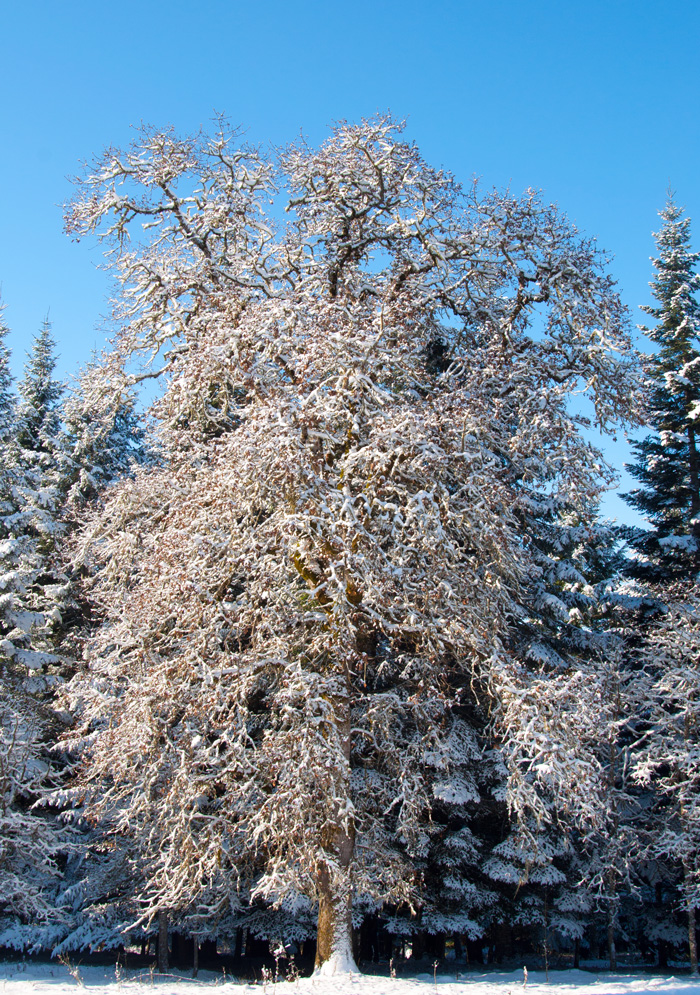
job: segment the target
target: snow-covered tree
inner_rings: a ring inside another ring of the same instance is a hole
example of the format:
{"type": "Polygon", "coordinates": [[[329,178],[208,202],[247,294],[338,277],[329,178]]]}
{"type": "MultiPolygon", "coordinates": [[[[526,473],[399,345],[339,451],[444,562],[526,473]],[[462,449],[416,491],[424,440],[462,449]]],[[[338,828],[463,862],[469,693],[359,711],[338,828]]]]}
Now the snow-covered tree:
{"type": "Polygon", "coordinates": [[[683,902],[687,912],[691,971],[697,975],[696,910],[700,905],[700,747],[698,740],[700,717],[700,610],[696,588],[684,586],[666,590],[671,602],[666,613],[655,624],[648,636],[643,653],[645,667],[640,676],[641,693],[646,701],[648,729],[642,746],[636,753],[634,775],[640,784],[653,787],[656,792],[656,808],[650,815],[652,826],[649,842],[649,858],[663,861],[679,870],[682,883],[683,902]]]}
{"type": "Polygon", "coordinates": [[[27,676],[26,669],[5,657],[0,660],[0,946],[28,949],[51,948],[63,931],[65,918],[60,906],[61,866],[68,844],[53,814],[36,805],[57,782],[49,754],[52,721],[50,712],[45,706],[47,687],[45,679],[38,676],[27,676]]]}
{"type": "Polygon", "coordinates": [[[700,421],[700,304],[696,297],[700,284],[700,276],[694,271],[700,254],[690,250],[690,221],[670,196],[660,215],[663,223],[656,237],[659,255],[654,264],[657,272],[650,287],[659,306],[643,308],[656,322],[651,328],[642,328],[659,349],[647,359],[649,398],[649,420],[653,433],[634,445],[637,460],[627,468],[642,485],[627,495],[626,500],[648,518],[652,526],[650,530],[634,530],[629,537],[630,545],[640,555],[633,565],[634,573],[642,579],[657,583],[685,580],[695,575],[700,567],[700,455],[697,439],[700,421]]]}
{"type": "MultiPolygon", "coordinates": [[[[2,455],[0,462],[0,523],[2,523],[2,540],[6,539],[8,531],[4,521],[15,509],[13,490],[17,476],[17,452],[14,444],[16,399],[12,389],[13,379],[10,368],[10,352],[5,340],[10,331],[2,317],[2,306],[0,306],[0,451],[2,455]]],[[[0,601],[4,612],[5,601],[0,601]]]]}
{"type": "Polygon", "coordinates": [[[3,569],[0,578],[0,945],[21,949],[51,946],[63,927],[63,916],[56,904],[60,880],[59,865],[66,844],[56,820],[36,805],[56,783],[49,752],[53,721],[47,701],[54,678],[41,672],[56,658],[36,643],[39,631],[45,628],[46,617],[36,609],[32,589],[37,587],[38,574],[42,571],[42,561],[36,547],[43,532],[32,523],[46,521],[41,513],[34,514],[23,501],[31,486],[21,444],[17,438],[16,406],[11,387],[8,350],[4,342],[7,327],[0,322],[0,560],[3,569]]]}
{"type": "MultiPolygon", "coordinates": [[[[10,352],[5,340],[9,333],[9,329],[2,316],[3,307],[0,303],[0,441],[4,447],[10,442],[14,428],[14,419],[15,399],[12,389],[12,377],[10,369],[10,352]]],[[[3,462],[3,469],[6,469],[6,462],[3,462]]]]}
{"type": "Polygon", "coordinates": [[[66,493],[66,507],[73,513],[88,501],[93,500],[111,484],[128,474],[134,463],[142,462],[145,457],[143,437],[144,433],[136,409],[136,398],[133,389],[118,391],[95,389],[95,381],[103,382],[99,365],[96,359],[81,370],[74,386],[64,401],[62,413],[66,439],[63,448],[63,486],[66,493]]]}
{"type": "MultiPolygon", "coordinates": [[[[480,711],[507,715],[500,729],[518,725],[516,702],[528,694],[529,728],[545,728],[538,681],[565,710],[552,727],[586,725],[575,710],[593,694],[589,677],[551,673],[551,662],[520,663],[519,622],[533,613],[539,569],[521,523],[536,494],[584,511],[601,487],[602,456],[582,440],[570,400],[577,390],[589,395],[603,431],[632,414],[637,390],[624,312],[599,255],[558,212],[530,192],[521,197],[461,189],[448,174],[430,168],[389,119],[339,126],[319,150],[293,145],[274,163],[224,133],[187,139],[147,129],[129,150],[109,150],[86,176],[67,217],[72,234],[100,233],[112,245],[124,292],[117,309],[124,326],[102,376],[108,389],[158,376],[164,386],[151,408],[164,461],[118,486],[87,528],[79,551],[104,620],[70,689],[80,725],[73,740],[84,752],[80,782],[91,817],[133,837],[143,878],[142,915],[196,906],[199,895],[216,884],[224,898],[240,886],[274,904],[300,893],[318,904],[317,967],[324,970],[352,968],[349,938],[353,895],[420,905],[415,865],[428,856],[437,829],[431,815],[436,804],[468,804],[479,793],[480,711]],[[288,193],[289,224],[281,232],[264,212],[277,184],[288,193]]],[[[537,799],[543,784],[555,805],[578,807],[584,820],[595,813],[595,761],[567,758],[561,741],[528,741],[523,724],[501,796],[524,821],[550,819],[550,805],[537,799]],[[548,774],[539,756],[554,755],[548,774]]]]}
{"type": "Polygon", "coordinates": [[[28,358],[23,379],[19,385],[20,399],[17,409],[13,440],[8,443],[13,475],[9,503],[3,521],[5,533],[2,549],[2,613],[4,633],[1,653],[20,665],[37,671],[59,660],[54,653],[54,627],[60,623],[59,603],[64,591],[66,579],[53,564],[56,541],[63,531],[60,516],[62,498],[60,465],[61,430],[58,410],[62,387],[54,378],[55,347],[48,322],[44,322],[28,358]]]}
{"type": "MultiPolygon", "coordinates": [[[[123,891],[130,878],[127,861],[116,862],[112,853],[91,853],[89,877],[74,850],[59,892],[56,859],[66,865],[66,838],[46,797],[58,806],[65,804],[57,757],[49,753],[61,724],[52,710],[52,699],[70,669],[68,661],[80,648],[91,620],[82,600],[78,577],[72,577],[63,554],[67,536],[80,507],[118,476],[127,472],[130,456],[140,456],[140,436],[130,396],[110,396],[102,407],[83,402],[92,369],[86,368],[63,410],[60,404],[64,388],[55,378],[55,344],[46,320],[34,342],[19,389],[19,403],[9,394],[9,373],[0,377],[0,405],[2,412],[2,569],[0,602],[3,734],[7,748],[5,800],[7,817],[16,826],[6,832],[8,850],[5,865],[15,876],[4,892],[9,896],[2,937],[10,945],[79,945],[87,932],[94,943],[122,942],[117,928],[128,922],[115,901],[115,881],[123,891]],[[50,910],[52,897],[61,903],[61,910],[50,910]],[[86,927],[85,907],[89,905],[92,919],[86,927]],[[23,840],[32,837],[37,845],[24,847],[23,840]],[[32,917],[37,925],[33,937],[28,924],[32,917]],[[64,414],[67,432],[60,422],[64,414]]],[[[133,913],[133,895],[123,901],[133,913]]],[[[4,351],[0,373],[8,367],[4,351]]]]}
{"type": "Polygon", "coordinates": [[[700,463],[697,435],[700,412],[700,305],[697,300],[700,278],[695,271],[700,254],[691,251],[690,221],[671,195],[661,213],[662,227],[655,236],[658,249],[652,290],[657,306],[643,308],[656,322],[643,330],[658,347],[646,360],[647,420],[653,433],[634,445],[637,460],[628,468],[641,485],[625,498],[649,519],[651,529],[628,529],[628,542],[636,554],[626,571],[639,582],[631,593],[631,610],[621,612],[622,629],[627,641],[627,674],[631,696],[637,708],[636,737],[641,746],[631,752],[631,769],[647,796],[642,800],[647,816],[638,836],[648,889],[657,893],[647,912],[649,934],[659,942],[660,959],[664,942],[676,937],[676,928],[664,908],[663,894],[681,889],[690,921],[690,942],[693,970],[697,969],[694,920],[697,897],[692,890],[692,869],[680,851],[694,847],[692,821],[681,817],[686,808],[681,796],[686,789],[692,792],[692,777],[679,759],[671,760],[674,748],[683,753],[682,737],[672,742],[692,710],[693,689],[683,677],[692,671],[692,655],[685,657],[684,634],[692,630],[692,609],[679,607],[679,602],[694,603],[693,583],[700,567],[700,463]]]}
{"type": "Polygon", "coordinates": [[[54,378],[56,363],[56,344],[52,335],[50,322],[48,318],[43,321],[27,359],[23,378],[19,386],[21,400],[17,420],[17,440],[24,453],[55,454],[60,429],[59,404],[63,391],[63,385],[54,378]]]}

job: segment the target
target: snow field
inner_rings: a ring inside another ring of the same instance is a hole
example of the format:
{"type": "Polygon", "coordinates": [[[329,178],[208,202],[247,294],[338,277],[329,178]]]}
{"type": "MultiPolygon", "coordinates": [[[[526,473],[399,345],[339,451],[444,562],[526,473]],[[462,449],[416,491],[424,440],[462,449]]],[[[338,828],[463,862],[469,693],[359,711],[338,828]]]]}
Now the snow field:
{"type": "Polygon", "coordinates": [[[265,995],[402,995],[429,995],[439,987],[441,995],[545,995],[641,995],[648,992],[658,992],[667,995],[700,995],[700,978],[661,977],[652,975],[596,974],[577,970],[550,972],[548,983],[543,972],[529,972],[527,987],[523,988],[523,971],[481,974],[474,973],[442,974],[421,974],[409,978],[366,975],[362,974],[304,978],[291,982],[282,981],[253,984],[209,971],[202,971],[196,981],[182,972],[163,975],[117,970],[113,967],[81,966],[76,962],[75,968],[58,963],[44,964],[8,963],[0,965],[0,989],[4,995],[26,995],[30,992],[46,995],[74,995],[83,988],[91,995],[114,995],[121,990],[156,989],[158,995],[200,995],[215,988],[230,989],[235,986],[240,995],[260,995],[261,989],[265,995]]]}

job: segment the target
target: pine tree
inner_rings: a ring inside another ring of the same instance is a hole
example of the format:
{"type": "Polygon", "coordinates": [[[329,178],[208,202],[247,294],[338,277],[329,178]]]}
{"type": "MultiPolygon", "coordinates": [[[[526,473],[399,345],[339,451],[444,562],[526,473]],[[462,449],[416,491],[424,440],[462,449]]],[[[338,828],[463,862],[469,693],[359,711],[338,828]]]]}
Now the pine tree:
{"type": "Polygon", "coordinates": [[[0,302],[0,445],[6,446],[12,435],[14,423],[15,400],[12,389],[12,377],[10,369],[10,352],[5,340],[9,333],[9,329],[2,317],[3,308],[0,302]]]}
{"type": "Polygon", "coordinates": [[[136,410],[135,390],[124,383],[121,390],[104,390],[102,372],[96,359],[81,370],[73,388],[63,404],[63,419],[65,430],[65,444],[63,448],[63,487],[66,492],[66,509],[72,515],[78,514],[83,504],[95,500],[108,486],[130,473],[134,465],[143,462],[146,458],[143,429],[136,410]]]}
{"type": "Polygon", "coordinates": [[[57,787],[58,781],[49,751],[55,722],[47,703],[48,684],[45,677],[27,674],[26,668],[4,655],[4,639],[0,645],[0,833],[0,946],[24,950],[51,948],[65,930],[65,916],[61,901],[61,867],[68,845],[66,837],[52,812],[41,804],[47,793],[57,787]]]}
{"type": "Polygon", "coordinates": [[[696,911],[700,906],[700,751],[698,745],[698,732],[700,728],[700,608],[697,586],[679,585],[665,590],[669,607],[650,632],[643,652],[645,666],[639,675],[639,695],[645,702],[648,729],[641,746],[634,758],[634,773],[638,783],[655,789],[654,806],[649,814],[648,860],[662,862],[675,871],[687,916],[691,971],[696,976],[698,972],[698,954],[696,936],[696,911]]]}
{"type": "MultiPolygon", "coordinates": [[[[15,431],[16,399],[12,390],[13,379],[10,368],[10,352],[5,340],[10,331],[2,317],[3,308],[0,304],[0,444],[2,455],[0,463],[0,520],[4,520],[14,510],[13,495],[13,483],[16,477],[16,448],[13,443],[15,431]]],[[[3,524],[2,538],[5,539],[6,530],[3,524]]]]}
{"type": "Polygon", "coordinates": [[[656,322],[642,329],[658,347],[646,360],[650,435],[635,445],[636,461],[628,468],[641,485],[625,499],[649,519],[651,529],[628,529],[628,542],[636,554],[627,571],[640,582],[635,609],[626,624],[628,671],[631,692],[637,705],[638,746],[631,751],[631,768],[645,795],[646,824],[640,827],[639,843],[656,899],[646,915],[658,944],[661,961],[665,939],[673,937],[676,928],[663,913],[663,893],[677,890],[687,911],[692,972],[696,973],[695,912],[698,903],[697,876],[694,854],[697,841],[694,794],[697,788],[692,741],[697,707],[696,654],[692,642],[697,639],[697,587],[700,565],[700,458],[698,432],[700,425],[700,304],[697,299],[700,281],[696,268],[700,253],[691,251],[690,220],[670,195],[660,215],[663,223],[655,237],[658,249],[652,291],[658,305],[643,308],[656,322]]]}
{"type": "Polygon", "coordinates": [[[700,566],[700,457],[698,433],[700,428],[700,304],[695,296],[700,287],[700,278],[695,269],[700,253],[691,251],[690,221],[670,196],[661,214],[663,224],[656,237],[659,254],[654,263],[657,272],[651,286],[658,305],[642,308],[657,322],[651,327],[642,329],[658,347],[658,351],[647,358],[649,393],[649,420],[654,432],[634,445],[637,458],[627,469],[643,485],[627,495],[626,500],[648,518],[652,525],[650,530],[632,530],[629,543],[640,556],[630,567],[634,575],[646,581],[657,583],[688,579],[696,575],[700,566]]]}
{"type": "Polygon", "coordinates": [[[63,392],[63,385],[53,378],[56,365],[55,344],[47,317],[34,340],[32,350],[27,359],[23,378],[19,386],[21,401],[18,417],[17,440],[24,453],[55,453],[60,428],[59,419],[59,402],[63,392]]]}
{"type": "Polygon", "coordinates": [[[7,540],[3,548],[4,618],[9,630],[4,642],[4,652],[18,663],[36,671],[59,661],[54,652],[54,627],[60,623],[59,603],[65,592],[66,577],[54,565],[55,543],[64,530],[60,518],[62,498],[60,465],[62,436],[59,415],[59,402],[63,388],[53,377],[56,361],[49,323],[45,320],[36,338],[19,387],[20,399],[17,412],[12,450],[16,468],[12,489],[12,508],[5,518],[7,540]]]}
{"type": "Polygon", "coordinates": [[[37,580],[45,565],[37,546],[44,531],[34,522],[46,522],[44,507],[36,514],[25,501],[33,486],[42,483],[37,476],[28,477],[31,462],[24,458],[17,431],[15,399],[12,394],[8,350],[4,342],[8,328],[0,322],[0,561],[2,568],[0,579],[0,946],[30,949],[53,945],[63,928],[63,914],[56,904],[60,882],[59,863],[67,845],[63,833],[49,813],[37,805],[57,783],[48,748],[55,723],[48,702],[55,676],[45,671],[57,658],[47,650],[42,633],[49,619],[38,609],[37,580]]]}
{"type": "MultiPolygon", "coordinates": [[[[37,671],[33,679],[39,697],[49,706],[52,690],[67,677],[93,623],[81,587],[80,571],[74,572],[69,561],[69,537],[84,504],[95,501],[108,485],[129,472],[131,461],[143,459],[142,435],[135,416],[133,394],[106,394],[98,399],[90,389],[94,376],[94,363],[82,370],[74,390],[62,405],[63,387],[55,378],[55,347],[49,323],[45,320],[34,343],[20,388],[15,445],[20,473],[15,488],[15,513],[11,521],[21,555],[14,565],[15,590],[14,597],[15,617],[25,619],[25,628],[14,626],[14,662],[37,671]]],[[[112,846],[108,852],[100,852],[99,845],[83,824],[81,843],[84,852],[89,842],[93,858],[86,863],[75,850],[63,880],[62,901],[72,907],[71,915],[63,914],[64,935],[56,951],[90,946],[113,947],[123,941],[120,930],[135,918],[133,875],[125,848],[112,846]]],[[[65,769],[60,780],[54,771],[41,788],[59,805],[66,806],[65,769]]],[[[45,707],[47,722],[51,711],[45,707]]]]}

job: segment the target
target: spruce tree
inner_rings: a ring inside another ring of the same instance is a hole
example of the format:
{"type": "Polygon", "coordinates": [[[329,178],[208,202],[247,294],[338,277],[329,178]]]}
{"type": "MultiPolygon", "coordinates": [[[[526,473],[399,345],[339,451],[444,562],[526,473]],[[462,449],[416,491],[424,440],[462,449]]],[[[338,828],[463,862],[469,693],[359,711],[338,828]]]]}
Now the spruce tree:
{"type": "Polygon", "coordinates": [[[659,257],[653,262],[657,273],[650,287],[659,306],[643,308],[656,322],[651,328],[641,328],[659,348],[647,360],[649,424],[654,431],[635,446],[637,460],[628,468],[641,485],[625,499],[647,517],[652,528],[628,530],[628,542],[637,555],[628,571],[644,583],[633,628],[627,634],[632,686],[642,725],[631,767],[645,796],[646,832],[639,837],[646,846],[643,863],[656,893],[656,906],[648,915],[647,933],[659,942],[659,962],[665,959],[665,942],[673,937],[673,928],[664,912],[663,892],[682,892],[687,910],[692,968],[698,971],[694,921],[698,902],[697,871],[688,857],[696,843],[696,829],[687,797],[697,788],[690,768],[693,748],[684,741],[697,689],[682,676],[693,673],[697,666],[691,651],[692,639],[681,639],[686,620],[694,616],[700,558],[700,456],[697,439],[700,419],[700,304],[697,299],[700,278],[695,271],[700,254],[691,251],[690,221],[670,194],[661,216],[663,224],[656,236],[659,257]],[[640,640],[640,616],[646,616],[640,640]]]}
{"type": "MultiPolygon", "coordinates": [[[[8,328],[0,321],[0,946],[35,949],[52,944],[63,930],[62,914],[57,907],[60,856],[65,846],[64,834],[49,814],[35,806],[57,782],[47,749],[54,721],[48,702],[55,675],[48,672],[58,658],[46,650],[45,632],[52,619],[39,608],[40,577],[45,568],[40,543],[48,531],[47,510],[29,496],[44,490],[40,476],[34,473],[18,439],[40,439],[46,418],[32,417],[18,430],[16,402],[11,388],[9,353],[4,341],[8,328]]],[[[35,352],[31,359],[23,386],[44,379],[46,365],[35,352]]],[[[44,403],[48,414],[54,403],[43,389],[34,393],[34,401],[44,403]]],[[[46,355],[47,336],[40,335],[42,352],[46,355]]]]}
{"type": "Polygon", "coordinates": [[[54,641],[53,627],[61,621],[58,606],[65,579],[52,565],[57,539],[64,532],[60,520],[61,493],[60,460],[61,436],[59,409],[62,386],[54,379],[55,347],[49,323],[45,320],[36,338],[19,387],[20,397],[12,447],[12,459],[16,465],[11,492],[11,503],[4,521],[7,540],[1,549],[4,587],[3,620],[9,630],[4,642],[4,653],[31,670],[41,670],[58,661],[52,650],[54,641]]]}
{"type": "MultiPolygon", "coordinates": [[[[2,309],[0,306],[0,450],[2,457],[0,464],[0,521],[13,510],[11,497],[13,473],[14,453],[11,443],[14,434],[15,412],[15,399],[12,389],[13,379],[10,370],[10,352],[5,342],[9,329],[2,318],[2,309]]],[[[0,525],[0,535],[5,539],[5,530],[0,525]]]]}
{"type": "Polygon", "coordinates": [[[700,568],[700,456],[698,438],[700,427],[700,305],[695,295],[700,287],[700,278],[695,271],[700,254],[690,250],[690,221],[670,196],[660,215],[664,224],[655,236],[659,252],[654,264],[657,272],[650,286],[658,305],[642,309],[656,321],[652,327],[641,328],[659,348],[647,361],[649,388],[649,422],[654,432],[634,445],[637,460],[627,468],[642,485],[626,496],[627,502],[647,517],[652,526],[649,530],[634,529],[629,536],[629,543],[639,556],[631,571],[642,580],[655,583],[683,580],[695,575],[700,568]]]}
{"type": "Polygon", "coordinates": [[[72,519],[85,505],[98,499],[109,485],[128,475],[135,465],[143,463],[147,457],[143,428],[136,410],[136,396],[133,387],[123,384],[120,389],[102,389],[100,383],[100,370],[97,362],[93,361],[82,369],[70,394],[63,405],[63,415],[66,437],[64,450],[63,475],[66,494],[66,517],[72,519]]]}
{"type": "Polygon", "coordinates": [[[0,305],[0,443],[6,444],[11,434],[14,416],[14,398],[12,390],[12,376],[10,370],[10,352],[5,342],[9,329],[2,317],[2,309],[0,305]]]}
{"type": "Polygon", "coordinates": [[[32,351],[28,356],[23,379],[19,386],[21,402],[18,420],[17,442],[25,453],[54,452],[59,432],[59,418],[58,409],[63,390],[62,384],[54,378],[56,364],[55,345],[48,317],[43,322],[33,344],[32,351]]]}
{"type": "Polygon", "coordinates": [[[696,586],[678,585],[666,588],[667,611],[658,620],[649,634],[645,651],[645,665],[638,678],[638,699],[644,701],[648,728],[633,761],[633,776],[642,787],[653,789],[652,803],[647,810],[647,863],[657,862],[664,868],[666,881],[674,881],[687,915],[687,933],[692,975],[698,975],[698,952],[696,934],[696,915],[700,905],[700,753],[697,745],[700,726],[700,607],[696,586]]]}

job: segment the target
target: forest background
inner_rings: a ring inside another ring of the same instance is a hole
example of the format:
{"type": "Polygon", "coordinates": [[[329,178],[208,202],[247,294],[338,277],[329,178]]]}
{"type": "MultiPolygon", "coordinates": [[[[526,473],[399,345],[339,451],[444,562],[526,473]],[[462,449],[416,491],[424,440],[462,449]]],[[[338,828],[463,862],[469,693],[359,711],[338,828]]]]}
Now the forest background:
{"type": "MultiPolygon", "coordinates": [[[[595,905],[613,967],[624,902],[642,900],[649,915],[638,949],[656,942],[659,965],[687,935],[692,969],[697,973],[697,259],[681,211],[668,204],[658,242],[657,310],[646,308],[659,360],[649,364],[648,421],[661,439],[643,444],[646,468],[635,475],[653,488],[636,506],[653,514],[660,533],[630,545],[650,559],[627,572],[658,586],[654,591],[608,585],[619,569],[610,533],[594,524],[600,469],[575,427],[582,388],[603,431],[643,423],[627,320],[600,264],[620,280],[623,305],[648,300],[649,263],[636,265],[669,188],[694,216],[689,158],[695,136],[691,16],[662,24],[650,6],[587,8],[585,21],[544,5],[525,23],[514,7],[353,10],[353,26],[311,9],[200,8],[194,29],[173,9],[35,16],[4,64],[33,47],[37,73],[16,72],[21,128],[7,128],[28,168],[9,167],[3,284],[9,326],[31,334],[44,321],[14,407],[3,380],[3,699],[8,707],[1,865],[11,875],[9,946],[55,950],[115,944],[124,929],[158,923],[160,959],[169,930],[195,941],[255,931],[251,916],[275,914],[258,935],[315,933],[317,966],[352,967],[351,931],[384,907],[385,930],[474,941],[489,932],[495,950],[504,917],[541,933],[546,963],[555,900],[559,933],[576,944],[595,905]],[[65,527],[102,479],[123,476],[125,456],[135,452],[129,383],[123,376],[137,352],[164,349],[167,389],[152,408],[162,449],[111,492],[65,562],[65,527]],[[63,410],[70,447],[62,443],[52,379],[51,322],[67,375],[122,324],[116,352],[63,410]],[[45,225],[58,156],[104,152],[67,209],[65,238],[55,256],[45,225]],[[250,126],[251,151],[218,132],[182,143],[153,129],[130,131],[103,108],[114,98],[131,127],[145,120],[197,133],[215,108],[250,126]],[[81,277],[106,258],[92,239],[102,233],[115,245],[125,283],[121,309],[112,320],[109,276],[81,277]],[[97,831],[68,854],[64,832],[30,805],[46,791],[80,833],[97,831]],[[272,248],[265,212],[290,195],[285,238],[272,248]],[[184,219],[170,182],[197,175],[197,207],[184,219]],[[41,750],[58,737],[77,770],[51,771],[41,750]],[[427,159],[455,170],[465,202],[448,174],[430,169],[401,127],[375,111],[390,106],[427,159]],[[144,216],[155,251],[124,247],[144,216]],[[94,415],[109,429],[94,466],[94,415]],[[67,690],[41,729],[46,703],[64,683],[67,690]],[[30,323],[25,318],[41,294],[57,292],[30,323]],[[63,889],[48,909],[44,872],[63,889]],[[134,186],[136,200],[120,201],[110,184],[134,186]],[[579,240],[564,211],[607,257],[579,240]],[[47,933],[33,936],[36,909],[46,914],[47,933]],[[631,881],[629,839],[642,885],[631,881]],[[474,875],[500,883],[476,889],[474,875]]],[[[622,463],[620,437],[604,442],[608,459],[622,463]]],[[[11,339],[18,380],[23,356],[11,339]]]]}

